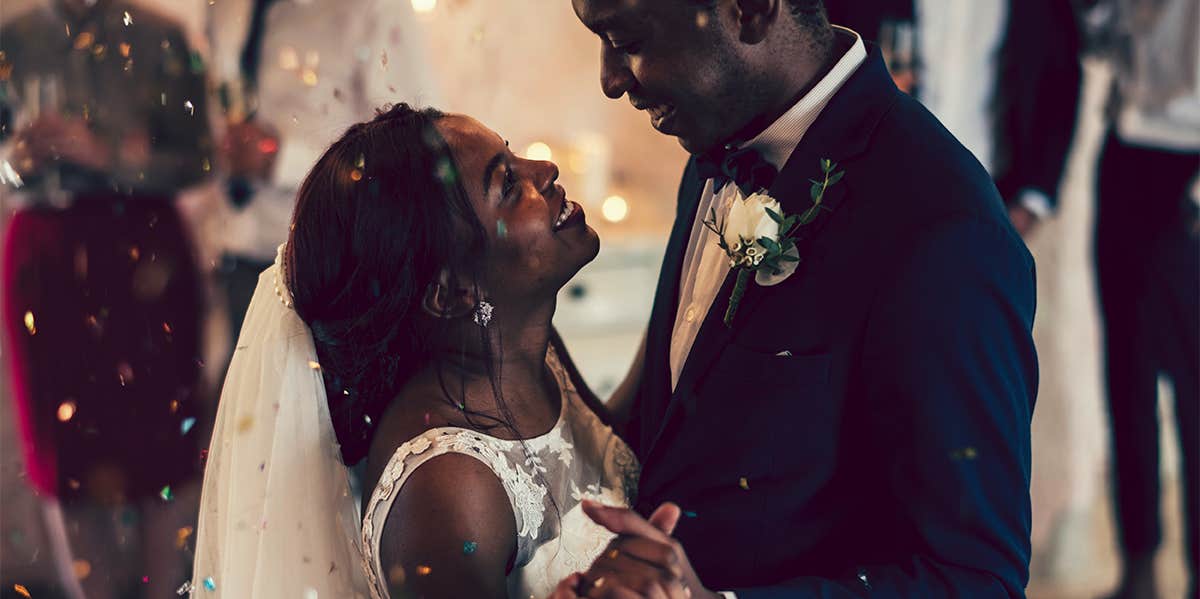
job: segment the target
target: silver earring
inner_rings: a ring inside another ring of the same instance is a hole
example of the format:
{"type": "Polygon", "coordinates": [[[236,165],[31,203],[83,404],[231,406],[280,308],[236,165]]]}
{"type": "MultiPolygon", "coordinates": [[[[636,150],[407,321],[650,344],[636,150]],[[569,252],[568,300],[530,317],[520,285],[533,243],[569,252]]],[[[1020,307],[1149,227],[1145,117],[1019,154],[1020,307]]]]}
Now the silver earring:
{"type": "Polygon", "coordinates": [[[475,308],[473,316],[474,323],[481,327],[487,328],[493,317],[494,306],[484,299],[475,308]]]}

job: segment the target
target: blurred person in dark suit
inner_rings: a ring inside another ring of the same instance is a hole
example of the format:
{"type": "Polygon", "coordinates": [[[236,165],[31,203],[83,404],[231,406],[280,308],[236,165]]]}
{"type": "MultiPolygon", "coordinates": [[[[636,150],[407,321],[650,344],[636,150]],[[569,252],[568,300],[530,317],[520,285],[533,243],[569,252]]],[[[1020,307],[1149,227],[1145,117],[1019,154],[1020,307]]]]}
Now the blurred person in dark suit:
{"type": "Polygon", "coordinates": [[[197,480],[200,447],[192,430],[198,411],[201,294],[189,236],[173,202],[178,191],[203,179],[211,166],[203,68],[176,22],[124,0],[57,0],[5,22],[0,30],[0,72],[15,103],[13,133],[3,150],[5,182],[23,189],[3,191],[20,206],[3,237],[4,329],[11,351],[7,359],[28,480],[45,503],[62,585],[74,596],[86,590],[88,597],[165,595],[181,582],[186,558],[176,551],[178,510],[171,502],[197,480]]]}
{"type": "Polygon", "coordinates": [[[1200,496],[1200,374],[1200,222],[1197,218],[1197,174],[1200,169],[1200,0],[1105,0],[1094,4],[1097,49],[1107,52],[1116,72],[1108,112],[1108,132],[1096,171],[1097,208],[1095,250],[1098,283],[1105,338],[1105,364],[1113,458],[1115,503],[1123,571],[1114,599],[1157,598],[1154,557],[1161,542],[1158,379],[1162,374],[1172,383],[1181,462],[1185,552],[1189,577],[1187,597],[1196,598],[1200,496]]]}
{"type": "Polygon", "coordinates": [[[927,106],[991,173],[1009,209],[1013,225],[1025,236],[1041,221],[1052,215],[1057,205],[1058,190],[1074,135],[1081,89],[1080,36],[1073,0],[830,0],[828,4],[831,21],[858,31],[866,39],[879,40],[897,83],[927,106]]]}

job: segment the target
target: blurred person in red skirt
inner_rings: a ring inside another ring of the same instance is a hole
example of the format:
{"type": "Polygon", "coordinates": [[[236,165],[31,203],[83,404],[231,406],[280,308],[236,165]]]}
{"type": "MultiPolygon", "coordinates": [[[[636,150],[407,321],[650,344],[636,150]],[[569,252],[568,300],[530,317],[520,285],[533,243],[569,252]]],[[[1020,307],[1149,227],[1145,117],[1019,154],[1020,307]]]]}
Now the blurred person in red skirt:
{"type": "Polygon", "coordinates": [[[0,81],[11,107],[0,167],[6,210],[16,206],[3,237],[3,329],[9,350],[5,357],[28,482],[44,501],[47,527],[62,589],[70,596],[107,597],[163,596],[185,581],[188,558],[174,548],[188,529],[171,521],[172,501],[197,480],[200,445],[192,428],[198,416],[201,292],[189,236],[173,202],[178,191],[203,179],[211,168],[203,62],[192,52],[178,23],[124,0],[52,0],[48,5],[7,20],[0,31],[0,81]]]}

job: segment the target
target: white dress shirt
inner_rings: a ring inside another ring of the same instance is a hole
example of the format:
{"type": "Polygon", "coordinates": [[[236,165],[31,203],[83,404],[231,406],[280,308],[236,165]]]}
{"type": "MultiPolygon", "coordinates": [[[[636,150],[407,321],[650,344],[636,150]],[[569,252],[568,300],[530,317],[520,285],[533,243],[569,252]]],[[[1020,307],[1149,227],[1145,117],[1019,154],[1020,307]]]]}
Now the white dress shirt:
{"type": "MultiPolygon", "coordinates": [[[[243,210],[232,211],[226,221],[226,252],[270,262],[279,243],[286,241],[297,190],[316,160],[351,124],[372,118],[375,109],[387,103],[433,104],[438,100],[422,31],[410,2],[387,0],[276,0],[267,13],[258,74],[258,119],[279,129],[280,143],[272,182],[257,189],[253,199],[243,210]]],[[[239,77],[239,58],[248,29],[253,0],[223,0],[213,6],[214,67],[219,81],[233,81],[239,77]]]]}
{"type": "MultiPolygon", "coordinates": [[[[705,182],[682,267],[679,302],[670,349],[670,362],[674,389],[701,326],[729,271],[728,259],[717,244],[716,236],[702,224],[715,206],[719,215],[728,214],[729,204],[737,188],[733,183],[714,191],[712,179],[705,182]]],[[[838,38],[854,40],[851,47],[822,79],[790,109],[760,134],[742,146],[757,149],[766,161],[781,170],[801,139],[835,94],[866,59],[867,55],[864,43],[857,33],[843,28],[836,28],[838,38]]]]}

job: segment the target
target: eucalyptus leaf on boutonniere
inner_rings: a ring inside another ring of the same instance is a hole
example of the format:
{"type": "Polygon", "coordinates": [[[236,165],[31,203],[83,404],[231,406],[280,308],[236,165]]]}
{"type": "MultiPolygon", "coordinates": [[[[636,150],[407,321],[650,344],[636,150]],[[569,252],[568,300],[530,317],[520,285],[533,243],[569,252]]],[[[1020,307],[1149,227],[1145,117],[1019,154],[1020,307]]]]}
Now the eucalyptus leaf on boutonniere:
{"type": "Polygon", "coordinates": [[[756,274],[756,282],[763,286],[775,285],[787,279],[797,268],[800,258],[796,245],[796,235],[801,227],[811,224],[825,207],[822,203],[827,190],[842,179],[845,171],[837,171],[837,164],[828,159],[822,159],[820,163],[823,179],[811,179],[810,197],[813,205],[799,215],[785,215],[778,201],[765,192],[758,192],[744,198],[740,189],[735,191],[726,219],[718,224],[716,209],[712,209],[709,218],[702,223],[717,235],[717,244],[729,256],[730,268],[738,270],[737,279],[723,320],[730,327],[747,286],[752,272],[756,274]]]}

